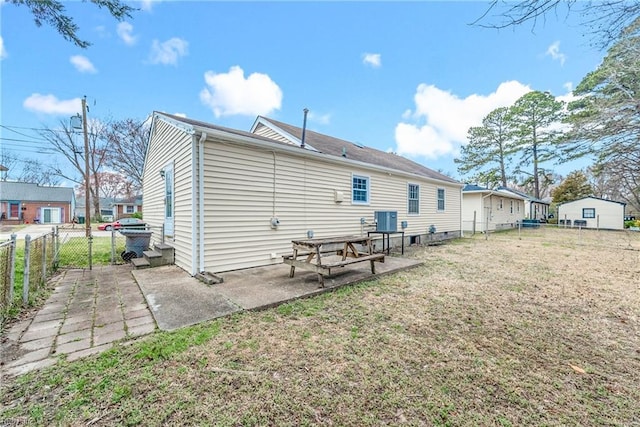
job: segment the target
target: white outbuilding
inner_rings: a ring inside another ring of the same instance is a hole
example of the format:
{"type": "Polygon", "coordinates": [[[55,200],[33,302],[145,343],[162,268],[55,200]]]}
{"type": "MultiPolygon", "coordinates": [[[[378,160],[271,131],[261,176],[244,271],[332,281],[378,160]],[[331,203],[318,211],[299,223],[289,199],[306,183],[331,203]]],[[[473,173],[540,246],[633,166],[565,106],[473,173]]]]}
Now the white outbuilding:
{"type": "Polygon", "coordinates": [[[568,202],[562,203],[557,206],[558,218],[558,225],[598,229],[622,230],[624,227],[625,203],[621,202],[603,199],[590,196],[568,202]]]}

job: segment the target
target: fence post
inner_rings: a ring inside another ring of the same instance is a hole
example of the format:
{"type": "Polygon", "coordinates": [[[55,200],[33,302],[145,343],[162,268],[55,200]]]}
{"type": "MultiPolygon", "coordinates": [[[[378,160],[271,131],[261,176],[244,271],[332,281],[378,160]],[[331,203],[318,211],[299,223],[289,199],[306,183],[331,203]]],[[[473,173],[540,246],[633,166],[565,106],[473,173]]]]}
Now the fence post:
{"type": "Polygon", "coordinates": [[[115,231],[112,227],[111,232],[111,264],[114,265],[115,263],[115,231]]]}
{"type": "Polygon", "coordinates": [[[31,239],[30,235],[26,235],[25,238],[24,266],[23,289],[23,304],[24,306],[28,305],[29,286],[30,278],[30,261],[31,243],[31,239]]]}
{"type": "Polygon", "coordinates": [[[473,216],[472,234],[473,235],[475,235],[476,231],[476,215],[477,213],[474,209],[473,216]]]}
{"type": "Polygon", "coordinates": [[[60,249],[59,236],[59,231],[58,226],[55,226],[55,228],[53,228],[53,236],[54,242],[53,246],[54,250],[53,263],[53,267],[56,271],[57,270],[59,266],[59,253],[60,249]]]}
{"type": "Polygon", "coordinates": [[[92,243],[93,237],[90,233],[88,239],[88,256],[89,266],[89,270],[92,270],[92,243]]]}
{"type": "Polygon", "coordinates": [[[9,261],[9,294],[9,305],[13,304],[14,293],[15,279],[15,268],[16,256],[17,240],[17,236],[15,233],[11,235],[11,241],[9,261]]]}
{"type": "Polygon", "coordinates": [[[47,233],[42,236],[43,241],[42,252],[42,283],[46,283],[47,273],[47,233]]]}

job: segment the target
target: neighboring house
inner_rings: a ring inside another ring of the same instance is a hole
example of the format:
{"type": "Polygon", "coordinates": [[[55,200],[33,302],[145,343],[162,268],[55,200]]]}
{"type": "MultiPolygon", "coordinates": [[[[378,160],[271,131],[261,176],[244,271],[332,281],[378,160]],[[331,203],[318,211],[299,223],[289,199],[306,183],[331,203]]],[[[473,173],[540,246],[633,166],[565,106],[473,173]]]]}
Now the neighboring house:
{"type": "Polygon", "coordinates": [[[598,198],[589,196],[569,202],[562,203],[557,206],[558,218],[558,225],[599,229],[603,229],[620,230],[624,228],[625,203],[598,198]]]}
{"type": "Polygon", "coordinates": [[[499,190],[493,190],[475,185],[466,184],[462,191],[463,203],[463,230],[477,232],[494,231],[503,229],[514,228],[518,226],[518,222],[525,218],[525,197],[512,193],[514,192],[499,190]]]}
{"type": "Polygon", "coordinates": [[[1,181],[0,186],[0,217],[5,224],[34,223],[43,223],[58,224],[71,222],[75,206],[75,197],[73,188],[42,186],[30,183],[1,181]]]}
{"type": "Polygon", "coordinates": [[[135,213],[142,212],[142,196],[141,195],[130,198],[124,199],[120,199],[113,202],[113,212],[114,220],[117,220],[121,218],[131,217],[135,213]]]}
{"type": "Polygon", "coordinates": [[[417,243],[422,235],[425,239],[432,224],[435,228],[434,238],[453,238],[461,235],[461,184],[455,180],[402,157],[306,130],[304,144],[301,139],[302,129],[259,116],[249,133],[162,113],[154,113],[150,138],[143,174],[143,219],[153,227],[164,226],[165,242],[175,247],[175,263],[193,275],[205,271],[213,273],[279,263],[282,256],[292,252],[291,241],[312,235],[317,238],[346,235],[359,235],[364,232],[362,222],[373,223],[374,211],[397,211],[398,230],[406,220],[405,240],[417,243]]]}
{"type": "Polygon", "coordinates": [[[547,220],[549,213],[550,203],[540,199],[534,197],[522,192],[502,186],[499,186],[496,190],[504,192],[509,192],[522,197],[525,199],[525,219],[532,219],[547,220]]]}
{"type": "MultiPolygon", "coordinates": [[[[114,215],[114,204],[117,200],[113,198],[100,198],[99,205],[100,210],[100,214],[102,221],[110,222],[115,220],[114,215]]],[[[85,207],[85,200],[84,196],[79,198],[76,204],[75,214],[78,219],[83,223],[86,214],[85,207]]],[[[90,204],[90,213],[92,218],[94,218],[94,209],[93,202],[91,199],[90,204]]]]}

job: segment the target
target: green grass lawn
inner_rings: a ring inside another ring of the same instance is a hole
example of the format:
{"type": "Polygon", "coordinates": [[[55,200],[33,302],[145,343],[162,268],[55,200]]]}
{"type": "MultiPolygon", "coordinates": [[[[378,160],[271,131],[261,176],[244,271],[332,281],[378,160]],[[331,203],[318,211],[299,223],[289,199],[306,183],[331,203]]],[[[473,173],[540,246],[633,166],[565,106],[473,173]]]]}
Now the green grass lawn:
{"type": "Polygon", "coordinates": [[[73,363],[62,360],[56,366],[4,381],[1,399],[0,424],[49,425],[147,425],[290,426],[309,425],[372,426],[376,425],[495,426],[547,425],[618,426],[640,425],[640,361],[638,343],[640,316],[637,281],[640,238],[620,233],[577,233],[572,230],[536,231],[532,234],[501,233],[485,238],[462,239],[447,245],[408,249],[406,255],[425,261],[420,267],[263,311],[247,312],[169,333],[160,332],[73,363]]]}

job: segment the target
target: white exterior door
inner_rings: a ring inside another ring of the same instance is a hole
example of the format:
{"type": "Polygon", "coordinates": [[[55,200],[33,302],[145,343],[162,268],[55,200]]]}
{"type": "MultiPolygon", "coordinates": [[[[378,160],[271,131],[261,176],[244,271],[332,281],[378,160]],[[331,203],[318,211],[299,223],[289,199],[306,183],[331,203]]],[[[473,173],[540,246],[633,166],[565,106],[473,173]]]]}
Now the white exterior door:
{"type": "Polygon", "coordinates": [[[170,164],[164,167],[164,181],[165,185],[164,206],[164,232],[165,236],[174,236],[174,176],[173,165],[170,164]]]}
{"type": "Polygon", "coordinates": [[[61,223],[61,208],[42,208],[42,214],[41,223],[51,223],[56,224],[61,223]]]}

